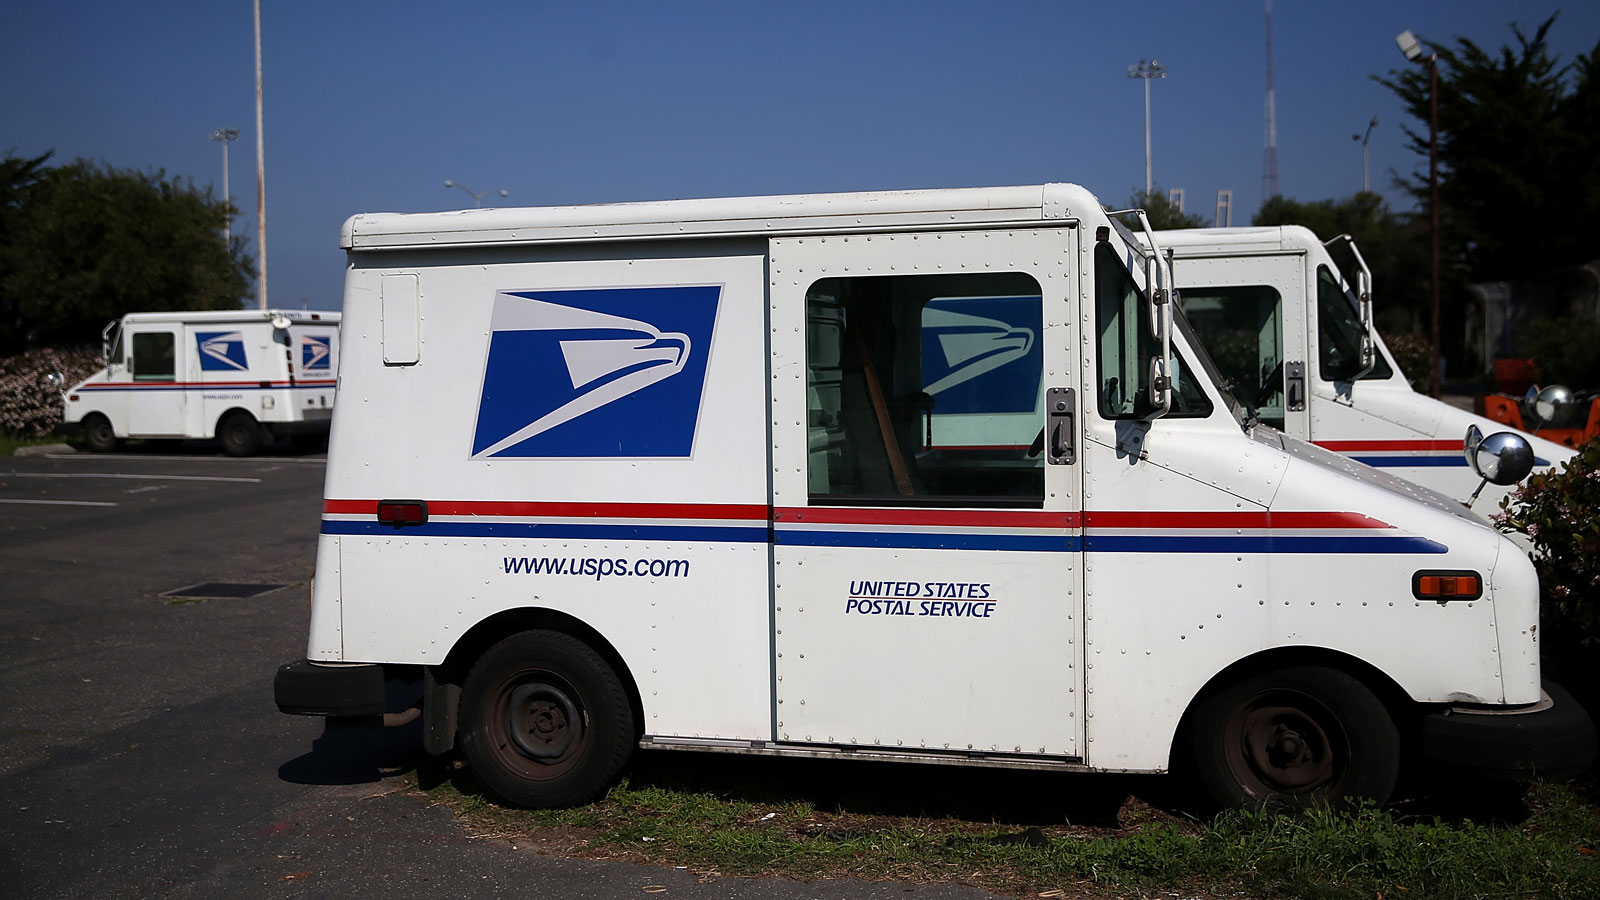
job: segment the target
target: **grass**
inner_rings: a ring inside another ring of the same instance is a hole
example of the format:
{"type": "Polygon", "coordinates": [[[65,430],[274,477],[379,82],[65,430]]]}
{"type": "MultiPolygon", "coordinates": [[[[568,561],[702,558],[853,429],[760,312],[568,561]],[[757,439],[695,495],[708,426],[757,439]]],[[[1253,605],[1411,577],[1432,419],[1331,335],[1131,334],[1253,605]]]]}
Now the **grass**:
{"type": "Polygon", "coordinates": [[[52,436],[36,437],[26,437],[6,431],[0,431],[0,457],[10,457],[21,447],[62,442],[61,438],[52,436]]]}
{"type": "Polygon", "coordinates": [[[618,858],[687,868],[705,878],[766,875],[805,879],[851,877],[921,883],[955,881],[1018,896],[1067,897],[1181,896],[1288,898],[1600,898],[1600,789],[1595,781],[1535,785],[1524,794],[1464,785],[1388,809],[1318,810],[1295,818],[1235,812],[1204,823],[1185,816],[1165,779],[949,770],[924,767],[734,758],[658,752],[637,757],[626,779],[599,801],[575,809],[526,811],[502,807],[485,795],[466,769],[431,762],[413,775],[415,786],[434,801],[453,807],[474,833],[565,855],[618,858]]]}

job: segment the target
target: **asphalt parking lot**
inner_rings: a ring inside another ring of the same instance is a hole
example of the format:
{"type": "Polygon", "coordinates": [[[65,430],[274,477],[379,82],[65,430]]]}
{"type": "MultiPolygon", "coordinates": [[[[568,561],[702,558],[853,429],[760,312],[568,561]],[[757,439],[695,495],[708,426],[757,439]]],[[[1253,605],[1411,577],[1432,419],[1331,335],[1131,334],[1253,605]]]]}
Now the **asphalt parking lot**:
{"type": "Polygon", "coordinates": [[[302,654],[325,467],[322,457],[285,455],[235,460],[203,444],[108,455],[62,454],[0,459],[0,665],[8,683],[0,708],[0,897],[440,897],[635,897],[645,890],[694,897],[988,897],[966,887],[728,879],[700,885],[688,872],[543,856],[501,840],[472,838],[447,811],[408,793],[398,776],[421,751],[416,727],[383,731],[326,731],[321,720],[278,714],[270,689],[275,666],[302,654]],[[261,593],[226,598],[216,585],[255,585],[261,593]]]}

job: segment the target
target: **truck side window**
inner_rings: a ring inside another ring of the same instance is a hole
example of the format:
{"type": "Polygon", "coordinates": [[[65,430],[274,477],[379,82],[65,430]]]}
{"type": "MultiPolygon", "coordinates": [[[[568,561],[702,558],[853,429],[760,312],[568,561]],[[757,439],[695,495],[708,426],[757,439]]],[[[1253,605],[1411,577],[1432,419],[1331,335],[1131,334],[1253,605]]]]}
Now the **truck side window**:
{"type": "Polygon", "coordinates": [[[1224,380],[1221,386],[1232,393],[1242,405],[1256,409],[1261,421],[1280,429],[1285,425],[1283,382],[1282,303],[1280,293],[1270,286],[1182,287],[1181,307],[1185,317],[1214,361],[1224,380]]]}
{"type": "Polygon", "coordinates": [[[1032,277],[1018,272],[968,275],[872,276],[822,279],[807,292],[808,485],[812,503],[968,505],[1038,507],[1043,505],[1043,459],[1028,452],[1043,427],[1043,326],[1041,288],[1032,277]]]}
{"type": "Polygon", "coordinates": [[[175,381],[175,336],[169,332],[134,333],[131,338],[133,379],[137,381],[175,381]]]}
{"type": "MultiPolygon", "coordinates": [[[[1149,414],[1149,359],[1158,352],[1158,344],[1152,335],[1148,310],[1142,294],[1109,244],[1100,242],[1095,249],[1096,317],[1099,341],[1097,403],[1101,416],[1107,419],[1137,419],[1149,414]]],[[[1167,417],[1185,418],[1210,416],[1213,408],[1199,381],[1179,354],[1173,351],[1171,376],[1173,382],[1172,405],[1167,417]]]]}
{"type": "MultiPolygon", "coordinates": [[[[1360,351],[1362,331],[1356,302],[1341,288],[1338,280],[1327,266],[1318,266],[1317,292],[1318,331],[1320,342],[1319,374],[1325,382],[1349,381],[1361,367],[1360,351]]],[[[1381,352],[1376,352],[1376,366],[1362,380],[1383,380],[1392,377],[1393,372],[1381,352]]]]}

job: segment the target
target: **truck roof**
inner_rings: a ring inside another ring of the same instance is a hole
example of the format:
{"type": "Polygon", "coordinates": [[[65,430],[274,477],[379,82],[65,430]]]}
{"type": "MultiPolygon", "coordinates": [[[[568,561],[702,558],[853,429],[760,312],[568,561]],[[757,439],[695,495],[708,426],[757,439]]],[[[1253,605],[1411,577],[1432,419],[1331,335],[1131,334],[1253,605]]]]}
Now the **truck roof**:
{"type": "Polygon", "coordinates": [[[1014,224],[1080,218],[1102,209],[1090,191],[1075,184],[1054,183],[1042,185],[697,199],[569,206],[477,209],[426,213],[370,213],[353,216],[342,227],[341,248],[352,251],[425,247],[548,243],[907,230],[1014,224]]]}
{"type": "Polygon", "coordinates": [[[1211,253],[1227,255],[1274,252],[1303,252],[1322,243],[1310,229],[1297,225],[1278,226],[1182,229],[1157,231],[1157,241],[1163,249],[1181,249],[1189,255],[1211,253]]]}
{"type": "Polygon", "coordinates": [[[209,324],[265,322],[281,314],[295,324],[339,324],[341,315],[338,311],[328,311],[239,309],[235,310],[172,311],[128,313],[121,320],[128,323],[181,323],[188,322],[209,324]]]}

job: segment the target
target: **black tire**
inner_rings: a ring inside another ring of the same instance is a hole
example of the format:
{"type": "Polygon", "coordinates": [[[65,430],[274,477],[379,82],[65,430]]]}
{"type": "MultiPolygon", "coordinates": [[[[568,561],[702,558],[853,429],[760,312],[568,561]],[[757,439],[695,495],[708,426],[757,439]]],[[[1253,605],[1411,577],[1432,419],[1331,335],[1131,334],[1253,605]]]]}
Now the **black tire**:
{"type": "Polygon", "coordinates": [[[99,453],[114,452],[120,443],[107,417],[97,413],[86,416],[82,421],[82,431],[86,445],[91,451],[99,453]]]}
{"type": "Polygon", "coordinates": [[[1388,710],[1363,683],[1340,671],[1315,667],[1297,667],[1254,675],[1212,696],[1197,709],[1191,731],[1194,771],[1210,799],[1223,808],[1262,808],[1277,811],[1295,811],[1321,800],[1338,805],[1358,797],[1385,803],[1396,785],[1400,756],[1400,737],[1388,710]]]}
{"type": "Polygon", "coordinates": [[[217,427],[217,436],[226,454],[235,457],[245,457],[255,455],[260,449],[263,442],[262,428],[251,415],[241,412],[235,412],[224,418],[217,427]]]}
{"type": "Polygon", "coordinates": [[[495,645],[476,662],[465,681],[460,702],[463,754],[481,781],[494,793],[512,805],[537,808],[575,805],[591,800],[614,781],[631,754],[635,741],[632,706],[617,674],[591,647],[568,635],[549,631],[529,631],[510,636],[495,645]]]}

